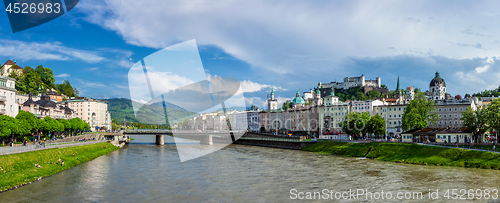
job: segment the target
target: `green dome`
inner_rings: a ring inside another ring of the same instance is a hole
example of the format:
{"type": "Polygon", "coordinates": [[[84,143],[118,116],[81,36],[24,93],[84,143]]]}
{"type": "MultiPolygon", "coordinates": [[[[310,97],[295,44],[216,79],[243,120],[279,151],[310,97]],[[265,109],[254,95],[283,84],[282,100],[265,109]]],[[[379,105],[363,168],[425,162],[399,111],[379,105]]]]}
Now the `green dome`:
{"type": "Polygon", "coordinates": [[[305,104],[305,102],[303,98],[299,97],[295,97],[292,101],[292,104],[305,104]]]}
{"type": "Polygon", "coordinates": [[[316,89],[315,94],[318,95],[320,94],[319,85],[318,85],[316,89]]]}

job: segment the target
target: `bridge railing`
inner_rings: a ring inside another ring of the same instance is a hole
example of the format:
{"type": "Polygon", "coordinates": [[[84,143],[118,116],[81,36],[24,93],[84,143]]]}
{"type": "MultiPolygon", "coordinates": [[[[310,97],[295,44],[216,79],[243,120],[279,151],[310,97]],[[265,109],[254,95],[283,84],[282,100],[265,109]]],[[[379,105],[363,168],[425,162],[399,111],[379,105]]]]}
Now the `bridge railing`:
{"type": "Polygon", "coordinates": [[[122,132],[127,133],[169,133],[173,132],[171,130],[159,129],[135,129],[131,130],[125,130],[122,132]]]}
{"type": "Polygon", "coordinates": [[[251,140],[257,140],[270,141],[274,141],[291,142],[309,142],[307,141],[296,139],[279,138],[262,138],[246,137],[241,137],[238,139],[251,140]]]}

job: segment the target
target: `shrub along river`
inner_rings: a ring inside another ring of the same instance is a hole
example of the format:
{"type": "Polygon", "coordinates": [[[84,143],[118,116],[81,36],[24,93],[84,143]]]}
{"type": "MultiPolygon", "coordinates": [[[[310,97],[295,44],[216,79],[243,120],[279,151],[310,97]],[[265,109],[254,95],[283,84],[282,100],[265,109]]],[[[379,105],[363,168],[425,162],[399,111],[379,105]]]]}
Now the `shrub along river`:
{"type": "MultiPolygon", "coordinates": [[[[387,202],[388,192],[392,195],[391,201],[399,202],[397,194],[423,193],[421,201],[429,201],[429,189],[432,193],[439,189],[439,201],[453,201],[444,197],[446,190],[459,189],[454,192],[461,196],[460,189],[472,190],[500,189],[500,171],[492,170],[450,167],[411,165],[357,158],[331,156],[301,151],[239,145],[232,145],[208,155],[196,159],[180,163],[175,145],[153,146],[154,136],[133,136],[135,140],[130,145],[89,162],[77,166],[32,184],[0,194],[0,202],[85,202],[221,202],[280,202],[302,197],[307,198],[307,192],[321,192],[325,189],[331,190],[333,199],[335,194],[362,189],[374,193],[372,201],[387,202]],[[384,192],[384,200],[380,196],[380,191],[384,192]],[[375,199],[375,192],[379,194],[379,200],[375,199]]],[[[475,197],[473,201],[482,202],[491,202],[495,192],[491,191],[489,200],[475,197]]],[[[348,197],[354,201],[366,200],[366,195],[360,195],[358,200],[348,197]]],[[[165,142],[174,143],[169,137],[165,142]]],[[[414,195],[410,195],[410,200],[415,199],[414,195]]],[[[466,202],[472,201],[466,199],[461,201],[466,202]]],[[[329,197],[323,194],[322,198],[329,197]]]]}

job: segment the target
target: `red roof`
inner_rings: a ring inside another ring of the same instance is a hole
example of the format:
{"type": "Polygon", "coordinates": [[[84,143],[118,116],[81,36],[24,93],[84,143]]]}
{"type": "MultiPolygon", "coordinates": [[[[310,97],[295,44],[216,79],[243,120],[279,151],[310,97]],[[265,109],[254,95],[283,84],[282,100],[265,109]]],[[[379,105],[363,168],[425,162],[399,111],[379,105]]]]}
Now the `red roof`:
{"type": "Polygon", "coordinates": [[[10,59],[3,65],[13,65],[16,63],[12,62],[10,59]]]}

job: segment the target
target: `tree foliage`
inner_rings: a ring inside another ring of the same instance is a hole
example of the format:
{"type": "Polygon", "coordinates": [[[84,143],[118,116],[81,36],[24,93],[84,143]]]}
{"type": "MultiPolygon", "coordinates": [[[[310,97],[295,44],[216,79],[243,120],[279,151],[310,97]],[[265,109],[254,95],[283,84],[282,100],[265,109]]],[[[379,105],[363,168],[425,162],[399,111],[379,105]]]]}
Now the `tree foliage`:
{"type": "Polygon", "coordinates": [[[55,89],[59,93],[63,94],[69,97],[78,97],[79,92],[76,88],[72,87],[70,83],[66,80],[60,84],[55,84],[55,80],[53,72],[50,68],[40,65],[33,69],[27,65],[23,70],[23,74],[15,74],[13,71],[10,76],[11,77],[17,80],[16,83],[16,90],[23,94],[27,94],[31,92],[36,95],[41,87],[42,93],[49,89],[55,89]]]}
{"type": "Polygon", "coordinates": [[[367,112],[362,113],[360,112],[352,112],[345,116],[344,122],[343,120],[340,124],[342,131],[350,135],[359,135],[368,133],[368,128],[367,126],[370,119],[370,114],[367,112]]]}
{"type": "Polygon", "coordinates": [[[44,133],[40,136],[44,136],[49,134],[54,135],[58,135],[59,132],[69,131],[73,130],[73,132],[81,132],[85,131],[89,129],[89,124],[79,118],[75,118],[68,120],[60,119],[62,120],[55,120],[48,116],[43,119],[38,118],[30,112],[23,111],[21,110],[15,118],[5,115],[0,115],[0,138],[4,140],[9,137],[9,135],[15,138],[21,138],[28,134],[33,133],[37,134],[41,132],[44,133]]]}
{"type": "Polygon", "coordinates": [[[409,130],[417,128],[425,128],[431,123],[434,125],[439,118],[433,103],[434,102],[427,99],[424,93],[420,92],[415,95],[415,97],[407,106],[403,114],[402,119],[402,127],[404,131],[409,130]]]}
{"type": "Polygon", "coordinates": [[[484,107],[480,107],[476,110],[471,109],[473,108],[467,108],[467,110],[462,112],[463,117],[461,119],[463,122],[462,126],[467,128],[468,132],[472,133],[476,143],[477,142],[479,141],[478,137],[484,134],[491,129],[490,125],[489,124],[489,116],[488,109],[484,107]]]}
{"type": "Polygon", "coordinates": [[[496,130],[496,133],[497,137],[498,137],[500,129],[500,98],[498,98],[493,100],[488,108],[488,117],[489,123],[488,123],[491,128],[496,130]]]}
{"type": "Polygon", "coordinates": [[[385,135],[386,130],[385,125],[385,120],[380,115],[376,114],[375,116],[372,116],[368,122],[368,133],[378,135],[385,135]]]}

